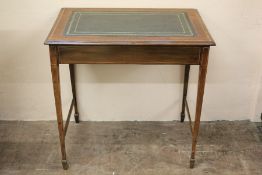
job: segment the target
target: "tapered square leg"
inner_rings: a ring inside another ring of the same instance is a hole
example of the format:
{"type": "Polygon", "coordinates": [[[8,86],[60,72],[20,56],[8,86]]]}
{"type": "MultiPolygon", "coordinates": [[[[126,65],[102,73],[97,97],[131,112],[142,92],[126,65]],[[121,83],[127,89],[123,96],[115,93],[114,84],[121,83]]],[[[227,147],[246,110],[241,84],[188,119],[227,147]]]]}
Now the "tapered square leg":
{"type": "Polygon", "coordinates": [[[201,51],[201,60],[199,70],[198,87],[197,94],[196,111],[195,116],[195,120],[192,135],[192,149],[190,163],[190,168],[194,168],[195,158],[196,147],[199,130],[201,113],[203,100],[204,92],[206,77],[208,61],[209,47],[203,47],[201,51]]]}
{"type": "Polygon", "coordinates": [[[76,92],[75,79],[75,65],[73,64],[69,64],[70,75],[71,81],[72,92],[73,96],[74,103],[75,115],[74,113],[75,122],[78,123],[79,123],[79,114],[77,104],[76,92]]]}
{"type": "Polygon", "coordinates": [[[49,47],[50,51],[50,55],[51,67],[53,86],[54,94],[56,111],[58,128],[59,133],[60,145],[62,157],[62,164],[64,169],[68,169],[66,158],[65,140],[65,136],[63,123],[62,108],[61,95],[60,80],[59,69],[58,58],[57,49],[55,46],[51,46],[49,47]]]}
{"type": "Polygon", "coordinates": [[[182,105],[181,116],[181,120],[179,121],[184,122],[185,116],[185,106],[187,94],[188,87],[189,73],[190,69],[190,65],[185,65],[184,80],[183,96],[182,105]]]}

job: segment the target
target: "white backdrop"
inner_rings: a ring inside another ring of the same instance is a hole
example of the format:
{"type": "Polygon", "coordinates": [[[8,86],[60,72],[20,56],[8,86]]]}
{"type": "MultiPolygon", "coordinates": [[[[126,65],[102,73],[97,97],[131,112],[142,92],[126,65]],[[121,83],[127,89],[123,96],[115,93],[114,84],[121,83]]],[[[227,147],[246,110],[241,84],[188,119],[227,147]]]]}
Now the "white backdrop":
{"type": "MultiPolygon", "coordinates": [[[[1,2],[0,11],[0,36],[1,40],[0,55],[0,120],[55,120],[55,112],[48,53],[48,47],[42,45],[61,7],[116,7],[181,8],[197,8],[218,45],[211,48],[210,58],[204,102],[202,120],[236,120],[249,119],[253,121],[259,121],[259,117],[262,110],[262,12],[262,0],[189,0],[185,1],[175,0],[156,1],[151,0],[45,0],[10,0],[1,2]]],[[[81,120],[105,121],[126,120],[178,120],[181,106],[183,68],[179,66],[116,65],[78,65],[77,70],[77,85],[80,114],[81,120]]],[[[67,111],[71,99],[68,66],[61,66],[63,92],[64,116],[67,111]]],[[[190,84],[188,98],[192,113],[194,113],[197,76],[197,67],[193,66],[191,70],[190,84]]]]}

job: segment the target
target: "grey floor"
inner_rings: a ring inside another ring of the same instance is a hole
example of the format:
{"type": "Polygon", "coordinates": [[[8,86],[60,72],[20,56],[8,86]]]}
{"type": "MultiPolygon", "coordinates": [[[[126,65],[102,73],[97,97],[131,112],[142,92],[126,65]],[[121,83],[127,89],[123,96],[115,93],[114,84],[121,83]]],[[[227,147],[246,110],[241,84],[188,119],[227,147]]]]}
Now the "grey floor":
{"type": "Polygon", "coordinates": [[[247,121],[233,122],[219,121],[221,122],[202,122],[199,140],[197,148],[196,163],[194,170],[189,169],[189,159],[191,147],[191,134],[187,123],[173,122],[81,122],[80,124],[70,123],[66,140],[67,145],[68,159],[70,163],[70,169],[66,171],[62,170],[60,162],[60,153],[58,135],[56,122],[12,122],[0,121],[0,174],[7,175],[11,174],[38,175],[57,175],[61,174],[70,175],[161,175],[205,174],[250,175],[262,174],[262,135],[256,126],[260,124],[252,123],[247,121]]]}

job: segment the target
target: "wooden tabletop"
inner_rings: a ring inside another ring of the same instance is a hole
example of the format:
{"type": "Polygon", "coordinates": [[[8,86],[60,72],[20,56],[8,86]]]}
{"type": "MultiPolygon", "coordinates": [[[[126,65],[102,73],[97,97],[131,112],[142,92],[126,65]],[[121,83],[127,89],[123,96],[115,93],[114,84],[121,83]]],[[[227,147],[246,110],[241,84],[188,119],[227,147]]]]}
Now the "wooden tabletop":
{"type": "Polygon", "coordinates": [[[48,45],[181,45],[179,46],[187,45],[192,46],[196,45],[209,46],[216,45],[204,24],[197,10],[195,9],[122,9],[124,8],[110,9],[106,8],[102,9],[94,8],[90,9],[84,8],[62,8],[58,17],[50,33],[45,42],[48,45]]]}

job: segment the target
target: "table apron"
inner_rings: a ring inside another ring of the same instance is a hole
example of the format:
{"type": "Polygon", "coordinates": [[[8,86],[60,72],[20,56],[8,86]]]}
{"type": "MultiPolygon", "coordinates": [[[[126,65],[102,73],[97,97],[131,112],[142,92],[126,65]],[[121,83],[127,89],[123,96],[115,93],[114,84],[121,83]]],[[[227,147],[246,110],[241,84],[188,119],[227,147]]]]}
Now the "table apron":
{"type": "Polygon", "coordinates": [[[58,46],[59,64],[173,64],[186,65],[184,64],[199,65],[200,63],[200,59],[201,47],[192,47],[170,46],[119,46],[115,45],[111,46],[58,46]]]}

